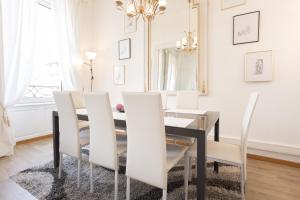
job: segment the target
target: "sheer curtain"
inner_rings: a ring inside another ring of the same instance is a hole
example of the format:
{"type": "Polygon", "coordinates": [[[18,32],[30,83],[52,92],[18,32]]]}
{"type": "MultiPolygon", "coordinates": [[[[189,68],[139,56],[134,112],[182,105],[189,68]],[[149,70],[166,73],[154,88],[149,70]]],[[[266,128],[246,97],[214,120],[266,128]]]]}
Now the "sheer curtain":
{"type": "Polygon", "coordinates": [[[31,79],[31,74],[34,63],[34,46],[36,22],[36,15],[37,5],[36,0],[1,0],[0,3],[0,157],[12,155],[15,143],[15,139],[8,115],[7,114],[7,109],[15,104],[23,95],[27,86],[31,79]]]}
{"type": "Polygon", "coordinates": [[[81,86],[79,79],[78,72],[79,67],[81,63],[80,62],[79,32],[80,16],[80,8],[81,0],[53,0],[53,6],[55,14],[55,22],[57,26],[57,36],[58,38],[60,62],[59,62],[62,68],[62,78],[63,88],[66,90],[80,90],[81,86]]]}

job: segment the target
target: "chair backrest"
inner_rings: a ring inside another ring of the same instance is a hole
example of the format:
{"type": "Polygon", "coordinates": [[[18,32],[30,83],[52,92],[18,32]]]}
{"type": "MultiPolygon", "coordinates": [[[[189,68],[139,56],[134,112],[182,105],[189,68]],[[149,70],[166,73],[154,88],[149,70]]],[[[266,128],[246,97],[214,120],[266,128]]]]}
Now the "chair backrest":
{"type": "Polygon", "coordinates": [[[117,149],[115,127],[112,112],[111,106],[108,93],[103,92],[101,93],[94,93],[86,94],[85,97],[90,128],[90,153],[89,158],[90,162],[111,169],[116,170],[118,166],[117,161],[117,149]]]}
{"type": "Polygon", "coordinates": [[[243,159],[245,169],[246,169],[247,153],[247,144],[249,128],[252,118],[254,112],[259,96],[260,95],[256,92],[253,92],[250,97],[248,104],[243,117],[242,126],[241,146],[242,157],[242,161],[243,159]]]}
{"type": "Polygon", "coordinates": [[[198,98],[199,92],[197,91],[179,91],[177,92],[176,101],[176,108],[179,109],[198,109],[198,98]]]}
{"type": "Polygon", "coordinates": [[[85,108],[86,106],[85,104],[83,92],[79,91],[70,91],[74,105],[75,109],[85,108]]]}
{"type": "Polygon", "coordinates": [[[166,141],[164,119],[162,108],[162,102],[160,93],[123,93],[126,117],[127,131],[127,158],[126,175],[130,177],[162,189],[166,188],[167,180],[166,157],[166,141]]]}
{"type": "Polygon", "coordinates": [[[80,151],[79,132],[78,121],[76,113],[70,92],[55,92],[53,93],[59,117],[60,144],[60,152],[79,158],[80,158],[80,151]]]}

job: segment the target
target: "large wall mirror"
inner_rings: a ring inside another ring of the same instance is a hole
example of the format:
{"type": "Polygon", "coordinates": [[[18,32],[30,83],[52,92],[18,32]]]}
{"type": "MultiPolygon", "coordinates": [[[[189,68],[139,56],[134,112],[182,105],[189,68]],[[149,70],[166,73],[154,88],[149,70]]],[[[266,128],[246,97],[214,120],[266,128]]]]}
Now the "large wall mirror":
{"type": "Polygon", "coordinates": [[[207,93],[207,55],[206,44],[207,30],[206,26],[207,12],[207,0],[174,0],[168,1],[167,10],[163,15],[159,16],[152,22],[151,27],[148,26],[148,30],[151,35],[149,48],[151,60],[147,66],[149,90],[169,91],[170,93],[174,93],[179,90],[198,90],[199,94],[206,95],[207,93]]]}

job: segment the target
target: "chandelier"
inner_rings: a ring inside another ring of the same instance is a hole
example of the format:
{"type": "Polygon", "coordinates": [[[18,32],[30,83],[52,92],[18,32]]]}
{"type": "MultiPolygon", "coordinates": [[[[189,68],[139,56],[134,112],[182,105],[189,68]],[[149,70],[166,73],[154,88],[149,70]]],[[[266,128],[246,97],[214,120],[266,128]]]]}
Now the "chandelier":
{"type": "Polygon", "coordinates": [[[189,26],[188,31],[185,31],[186,36],[181,39],[181,41],[177,41],[176,43],[176,47],[179,51],[180,50],[187,52],[192,52],[196,50],[197,50],[197,36],[193,36],[193,33],[191,31],[191,27],[190,29],[191,23],[191,0],[188,0],[189,4],[189,9],[188,7],[189,13],[189,26]]]}
{"type": "Polygon", "coordinates": [[[126,15],[131,19],[135,17],[138,19],[141,15],[144,20],[145,21],[150,22],[158,15],[163,14],[166,9],[167,0],[128,0],[128,2],[126,6],[124,4],[124,0],[115,0],[116,7],[120,10],[125,12],[126,15]]]}

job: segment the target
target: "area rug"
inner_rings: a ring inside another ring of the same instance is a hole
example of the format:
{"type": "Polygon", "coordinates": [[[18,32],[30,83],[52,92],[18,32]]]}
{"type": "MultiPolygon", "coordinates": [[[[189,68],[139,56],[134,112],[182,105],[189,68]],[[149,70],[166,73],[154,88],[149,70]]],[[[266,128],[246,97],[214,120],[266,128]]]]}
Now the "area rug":
{"type": "MultiPolygon", "coordinates": [[[[31,193],[35,198],[42,200],[94,200],[98,199],[105,200],[109,200],[114,198],[114,172],[110,170],[100,167],[94,167],[94,193],[89,193],[89,164],[86,157],[82,163],[81,180],[81,184],[79,190],[77,187],[77,161],[71,157],[65,156],[62,178],[60,179],[57,178],[57,172],[53,167],[53,162],[50,162],[44,165],[27,169],[10,178],[22,187],[31,193]]],[[[208,199],[215,200],[230,200],[241,199],[240,190],[240,182],[239,184],[240,174],[239,169],[236,167],[225,165],[220,165],[219,172],[217,175],[213,171],[213,164],[208,162],[207,173],[207,189],[208,199]]],[[[182,166],[178,166],[170,171],[168,177],[168,200],[180,200],[184,199],[184,183],[183,178],[184,170],[182,166]]],[[[152,200],[161,199],[162,194],[161,190],[137,181],[131,180],[131,200],[152,200]]],[[[121,165],[119,172],[119,199],[121,200],[126,199],[126,184],[125,167],[121,165]]],[[[194,178],[189,184],[189,199],[196,199],[196,178],[194,178]]],[[[124,158],[121,162],[124,163],[124,158]]]]}

